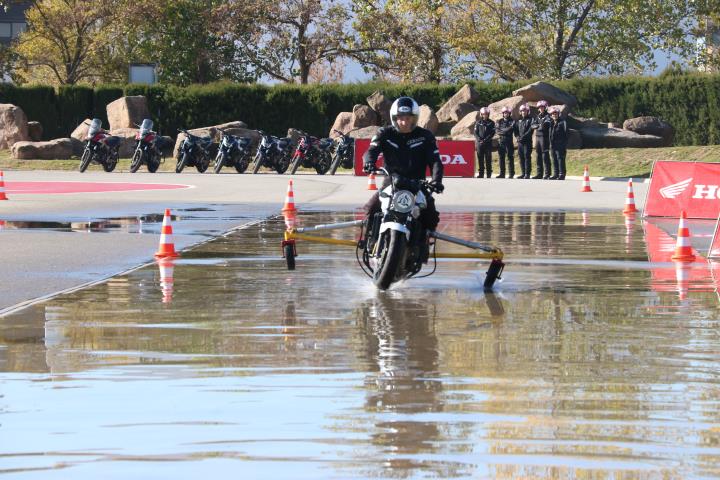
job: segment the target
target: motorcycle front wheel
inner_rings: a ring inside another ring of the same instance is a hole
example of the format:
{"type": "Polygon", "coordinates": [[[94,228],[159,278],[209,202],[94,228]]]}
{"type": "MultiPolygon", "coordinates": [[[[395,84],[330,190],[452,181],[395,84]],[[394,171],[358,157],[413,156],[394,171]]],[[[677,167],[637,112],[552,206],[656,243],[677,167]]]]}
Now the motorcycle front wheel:
{"type": "Polygon", "coordinates": [[[185,166],[186,162],[186,158],[187,154],[183,151],[177,161],[176,167],[175,169],[176,173],[181,173],[183,170],[185,166]]]}
{"type": "Polygon", "coordinates": [[[131,173],[135,173],[139,169],[143,162],[143,151],[140,149],[136,149],[133,155],[130,166],[130,171],[131,173]]]}
{"type": "Polygon", "coordinates": [[[255,158],[252,172],[253,174],[257,174],[263,162],[263,156],[258,153],[255,158]]]}
{"type": "Polygon", "coordinates": [[[388,230],[382,234],[387,237],[384,239],[385,247],[380,253],[380,258],[373,274],[373,280],[375,285],[381,290],[387,290],[396,279],[399,267],[404,258],[406,243],[404,234],[396,230],[388,230]]]}
{"type": "Polygon", "coordinates": [[[341,159],[339,154],[336,152],[333,156],[333,157],[331,165],[329,172],[330,175],[334,175],[340,164],[341,159]]]}
{"type": "Polygon", "coordinates": [[[295,174],[299,167],[301,162],[301,155],[297,154],[296,154],[291,161],[290,174],[295,174]]]}
{"type": "Polygon", "coordinates": [[[92,155],[91,151],[87,148],[86,148],[83,153],[81,159],[79,170],[81,173],[85,171],[88,167],[90,163],[92,156],[92,155]]]}
{"type": "Polygon", "coordinates": [[[217,156],[216,156],[213,170],[215,174],[219,174],[221,172],[224,162],[223,155],[221,151],[218,151],[217,156]]]}

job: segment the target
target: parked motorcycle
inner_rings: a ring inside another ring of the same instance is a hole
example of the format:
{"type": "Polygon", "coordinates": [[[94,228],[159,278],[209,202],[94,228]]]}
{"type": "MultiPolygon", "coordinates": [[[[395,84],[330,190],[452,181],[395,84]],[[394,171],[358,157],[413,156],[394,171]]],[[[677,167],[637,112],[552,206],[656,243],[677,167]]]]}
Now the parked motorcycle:
{"type": "Polygon", "coordinates": [[[262,166],[273,169],[280,174],[285,173],[290,165],[293,142],[290,138],[279,138],[258,130],[258,132],[262,137],[253,162],[253,174],[256,174],[262,166]]]}
{"type": "Polygon", "coordinates": [[[355,142],[354,138],[337,130],[332,130],[341,136],[335,141],[335,149],[333,153],[331,166],[329,171],[330,175],[334,175],[339,166],[348,169],[352,168],[354,164],[355,142]]]}
{"type": "Polygon", "coordinates": [[[319,138],[307,135],[301,137],[293,155],[290,168],[291,174],[295,174],[300,165],[306,168],[314,168],[318,174],[323,175],[330,169],[332,159],[331,154],[331,150],[334,143],[330,138],[319,138]]]}
{"type": "Polygon", "coordinates": [[[144,119],[136,136],[137,144],[130,165],[130,172],[135,173],[143,164],[147,166],[147,170],[152,173],[156,172],[160,164],[164,159],[161,149],[162,145],[162,140],[155,131],[152,130],[154,122],[150,119],[144,119]]]}
{"type": "Polygon", "coordinates": [[[219,174],[223,166],[234,166],[238,173],[244,173],[249,164],[251,152],[251,139],[246,137],[237,137],[220,130],[222,137],[216,158],[215,157],[214,172],[219,174]]]}
{"type": "MultiPolygon", "coordinates": [[[[412,277],[419,273],[423,264],[429,259],[430,238],[419,220],[421,211],[427,207],[427,197],[435,191],[433,183],[423,180],[413,180],[392,173],[390,184],[380,192],[381,211],[369,219],[370,224],[367,230],[367,236],[358,243],[358,248],[362,248],[362,262],[369,270],[376,286],[382,290],[389,288],[392,283],[412,277]]],[[[384,167],[381,171],[388,175],[384,167]]]]}
{"type": "Polygon", "coordinates": [[[86,145],[82,155],[79,170],[80,172],[84,172],[91,163],[96,163],[101,165],[106,172],[110,172],[114,170],[119,160],[119,149],[121,138],[111,135],[102,128],[102,123],[100,119],[94,118],[89,126],[86,145]]]}
{"type": "Polygon", "coordinates": [[[183,129],[178,129],[179,132],[184,133],[186,137],[183,142],[178,153],[176,168],[176,173],[181,173],[186,166],[195,167],[199,173],[204,173],[207,169],[210,163],[211,153],[213,142],[212,138],[208,137],[201,137],[194,135],[183,129]]]}

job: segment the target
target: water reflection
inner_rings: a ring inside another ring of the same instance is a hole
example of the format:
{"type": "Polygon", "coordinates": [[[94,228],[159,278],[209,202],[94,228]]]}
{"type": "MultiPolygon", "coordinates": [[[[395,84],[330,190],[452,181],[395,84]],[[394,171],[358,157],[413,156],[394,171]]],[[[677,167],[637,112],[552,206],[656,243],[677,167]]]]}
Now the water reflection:
{"type": "MultiPolygon", "coordinates": [[[[0,448],[5,463],[20,471],[48,468],[42,475],[96,478],[110,467],[126,478],[141,468],[147,475],[191,478],[240,468],[260,477],[409,478],[421,477],[592,478],[678,478],[720,475],[720,377],[718,263],[702,261],[677,265],[664,257],[675,247],[672,237],[655,224],[606,213],[445,213],[441,229],[451,234],[503,247],[508,263],[504,280],[493,294],[482,291],[485,262],[442,260],[433,277],[408,281],[385,293],[378,293],[355,265],[351,249],[298,242],[297,271],[288,271],[279,250],[285,219],[274,219],[205,244],[174,262],[156,264],[1,318],[0,330],[0,438],[14,438],[0,448]]],[[[301,214],[294,221],[307,224],[354,220],[354,213],[301,214]]],[[[354,238],[356,231],[333,231],[336,238],[354,238]]]]}

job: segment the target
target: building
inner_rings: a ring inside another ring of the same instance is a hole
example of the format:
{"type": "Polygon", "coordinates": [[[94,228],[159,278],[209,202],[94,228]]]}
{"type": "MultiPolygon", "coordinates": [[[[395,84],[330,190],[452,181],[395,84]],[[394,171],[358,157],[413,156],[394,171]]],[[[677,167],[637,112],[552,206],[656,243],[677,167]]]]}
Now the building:
{"type": "Polygon", "coordinates": [[[32,2],[24,2],[10,3],[6,11],[0,7],[0,45],[5,46],[9,45],[13,39],[26,29],[25,11],[31,6],[32,2]]]}

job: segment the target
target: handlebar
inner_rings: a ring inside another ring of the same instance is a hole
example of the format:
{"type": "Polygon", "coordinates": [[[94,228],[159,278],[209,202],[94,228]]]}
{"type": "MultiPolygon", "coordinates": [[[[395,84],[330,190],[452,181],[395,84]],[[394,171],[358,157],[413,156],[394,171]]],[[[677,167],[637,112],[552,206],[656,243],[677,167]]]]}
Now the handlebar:
{"type": "MultiPolygon", "coordinates": [[[[431,193],[441,193],[438,188],[436,183],[433,181],[429,181],[424,179],[418,181],[422,189],[424,189],[431,193]]],[[[372,172],[368,172],[373,174],[382,173],[386,175],[384,176],[391,177],[391,174],[383,167],[375,168],[372,172]]]]}

